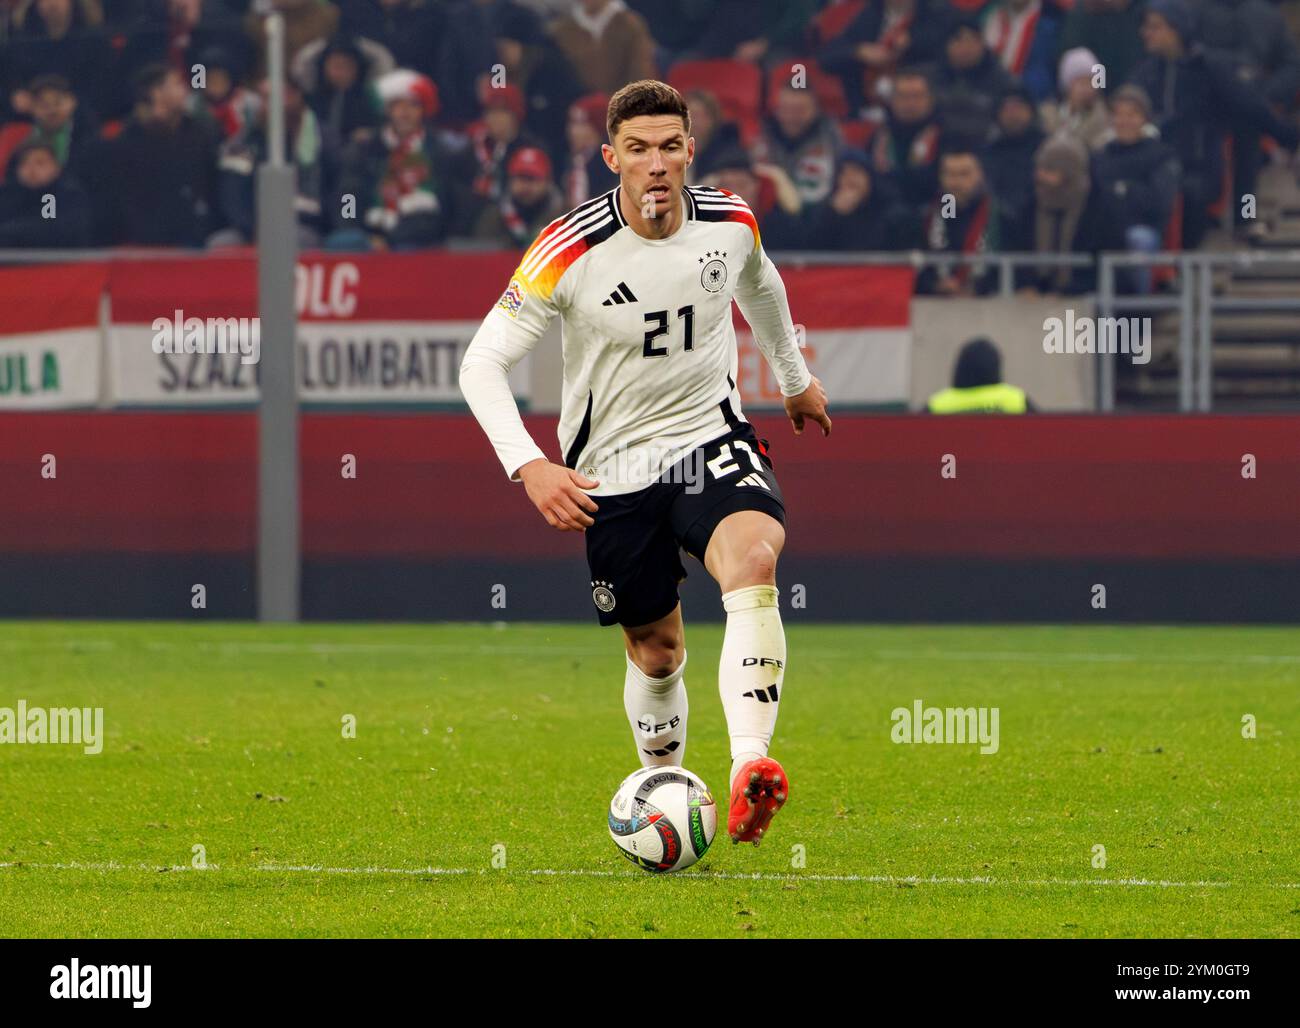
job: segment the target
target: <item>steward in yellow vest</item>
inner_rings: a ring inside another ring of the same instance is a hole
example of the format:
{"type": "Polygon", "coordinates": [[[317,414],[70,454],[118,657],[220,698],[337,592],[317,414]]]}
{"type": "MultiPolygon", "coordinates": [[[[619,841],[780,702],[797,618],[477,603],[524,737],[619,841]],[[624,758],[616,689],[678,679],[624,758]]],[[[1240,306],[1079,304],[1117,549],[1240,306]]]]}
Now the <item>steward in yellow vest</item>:
{"type": "Polygon", "coordinates": [[[991,413],[1022,414],[1035,410],[1022,388],[1001,381],[1001,355],[995,344],[983,337],[969,340],[959,352],[954,370],[952,386],[934,393],[928,400],[927,409],[933,414],[991,413]]]}

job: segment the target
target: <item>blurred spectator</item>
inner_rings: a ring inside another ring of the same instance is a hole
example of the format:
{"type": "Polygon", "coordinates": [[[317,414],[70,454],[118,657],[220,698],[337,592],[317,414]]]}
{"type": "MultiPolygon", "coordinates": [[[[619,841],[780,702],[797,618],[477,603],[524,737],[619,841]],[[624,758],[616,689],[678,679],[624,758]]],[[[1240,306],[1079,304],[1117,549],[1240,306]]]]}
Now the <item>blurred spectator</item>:
{"type": "MultiPolygon", "coordinates": [[[[284,47],[286,64],[291,66],[302,48],[313,42],[326,39],[334,35],[339,28],[340,12],[336,5],[325,0],[274,0],[276,9],[284,16],[284,47]]],[[[254,43],[256,62],[255,74],[260,78],[265,75],[266,36],[264,17],[251,10],[245,17],[245,30],[254,43]]]]}
{"type": "Polygon", "coordinates": [[[1140,29],[1143,13],[1142,0],[1077,0],[1066,17],[1060,36],[1059,50],[1062,54],[1073,49],[1083,48],[1097,55],[1097,62],[1106,69],[1106,87],[1113,88],[1127,81],[1133,69],[1143,56],[1140,29]]]}
{"type": "MultiPolygon", "coordinates": [[[[570,108],[568,122],[566,127],[567,157],[562,176],[562,195],[566,210],[571,209],[618,184],[618,178],[605,163],[601,148],[607,137],[606,120],[609,98],[603,94],[591,94],[575,102],[570,108]]],[[[695,113],[692,107],[692,122],[695,113]]]]}
{"type": "Polygon", "coordinates": [[[713,93],[708,90],[692,90],[684,94],[683,98],[686,102],[691,116],[691,133],[696,143],[694,158],[686,174],[687,184],[694,184],[710,174],[715,168],[714,161],[716,154],[742,145],[738,127],[734,121],[725,120],[721,106],[713,93]]]}
{"type": "Polygon", "coordinates": [[[1147,55],[1134,71],[1132,83],[1141,86],[1152,100],[1152,119],[1164,140],[1177,152],[1183,171],[1183,243],[1188,249],[1199,247],[1208,226],[1208,208],[1221,195],[1223,184],[1223,141],[1225,129],[1252,130],[1272,136],[1284,148],[1294,152],[1300,137],[1293,125],[1278,118],[1260,95],[1238,80],[1229,66],[1193,46],[1195,19],[1185,0],[1149,0],[1142,30],[1147,55]]]}
{"type": "Polygon", "coordinates": [[[643,18],[656,45],[656,64],[664,69],[693,53],[697,53],[699,44],[710,33],[713,17],[717,13],[715,0],[625,0],[627,6],[643,18]]]}
{"type": "Polygon", "coordinates": [[[191,93],[191,112],[207,117],[216,123],[224,139],[230,139],[242,133],[258,115],[260,106],[257,94],[239,84],[239,76],[236,63],[223,48],[213,46],[200,52],[199,61],[203,65],[205,85],[191,93]]]}
{"type": "Polygon", "coordinates": [[[53,145],[43,140],[31,140],[18,147],[9,161],[4,185],[0,189],[0,248],[77,248],[89,245],[91,238],[91,215],[89,199],[79,184],[70,176],[64,175],[53,145]]]}
{"type": "Polygon", "coordinates": [[[843,251],[875,251],[895,248],[891,215],[894,205],[887,193],[889,182],[878,182],[872,168],[872,158],[863,150],[845,149],[838,156],[834,187],[830,196],[824,201],[811,207],[804,216],[805,237],[800,249],[843,251]]]}
{"type": "Polygon", "coordinates": [[[136,111],[108,148],[106,168],[102,180],[103,190],[93,193],[96,217],[105,219],[99,232],[110,242],[137,245],[201,247],[218,224],[214,207],[217,148],[219,137],[215,124],[187,113],[188,88],[178,72],[160,63],[142,68],[135,77],[136,111]]]}
{"type": "Polygon", "coordinates": [[[472,191],[475,202],[480,206],[495,203],[505,191],[506,165],[514,151],[524,146],[545,149],[544,143],[521,128],[526,105],[524,97],[518,86],[509,85],[484,91],[482,120],[469,127],[469,154],[472,161],[472,191]]]}
{"type": "MultiPolygon", "coordinates": [[[[748,62],[763,63],[782,56],[799,56],[805,52],[809,26],[821,5],[820,0],[715,0],[707,4],[708,18],[703,31],[682,56],[694,58],[725,58],[748,62]]],[[[687,6],[698,8],[698,1],[687,6]]]]}
{"type": "Polygon", "coordinates": [[[887,178],[892,181],[902,203],[918,211],[929,203],[937,191],[941,130],[936,113],[935,100],[929,79],[918,69],[902,69],[894,76],[886,119],[871,141],[873,167],[877,180],[887,178]]]}
{"type": "Polygon", "coordinates": [[[577,71],[564,56],[536,14],[512,0],[486,0],[496,47],[496,58],[504,70],[505,81],[518,85],[527,100],[523,123],[526,130],[549,146],[548,156],[561,161],[564,150],[562,145],[570,107],[585,91],[577,71]]]}
{"type": "Polygon", "coordinates": [[[985,36],[989,48],[1007,72],[1020,79],[1035,101],[1042,101],[1051,95],[1054,88],[1057,48],[1062,22],[1060,11],[1047,0],[997,0],[986,9],[984,24],[985,36]]]}
{"type": "MultiPolygon", "coordinates": [[[[112,115],[118,117],[127,114],[132,107],[131,75],[147,64],[158,63],[171,67],[194,89],[204,80],[196,78],[195,65],[203,65],[205,78],[211,70],[207,63],[215,58],[229,77],[232,86],[243,84],[254,64],[253,47],[240,19],[222,0],[141,0],[140,6],[114,42],[122,41],[113,97],[112,115]]],[[[193,100],[196,113],[203,100],[197,95],[193,100]]]]}
{"type": "Polygon", "coordinates": [[[379,55],[368,55],[357,40],[342,34],[331,38],[319,51],[312,75],[295,75],[307,93],[307,100],[326,136],[341,146],[368,138],[376,130],[382,119],[376,95],[371,87],[372,81],[384,72],[374,67],[372,59],[379,55]]]}
{"type": "Polygon", "coordinates": [[[735,193],[748,203],[757,220],[764,244],[769,250],[800,249],[806,241],[805,227],[801,217],[801,203],[797,189],[780,166],[758,164],[743,148],[733,147],[717,154],[713,171],[705,183],[735,193]]]}
{"type": "Polygon", "coordinates": [[[986,139],[993,125],[995,111],[1002,95],[1010,89],[1014,81],[987,47],[978,21],[969,14],[953,17],[946,35],[944,58],[939,66],[935,82],[940,116],[945,132],[973,140],[986,139]]]}
{"type": "MultiPolygon", "coordinates": [[[[1035,156],[1034,169],[1035,197],[1035,223],[1034,250],[1039,253],[1063,254],[1095,251],[1095,219],[1084,218],[1091,191],[1088,151],[1080,141],[1068,135],[1057,135],[1048,139],[1035,156]]],[[[1077,291],[1079,279],[1075,269],[1067,265],[1041,265],[1038,275],[1038,289],[1055,293],[1077,291]]]]}
{"type": "Polygon", "coordinates": [[[32,79],[45,74],[58,75],[71,83],[78,97],[99,114],[107,115],[112,112],[113,94],[110,75],[111,53],[102,27],[103,15],[99,0],[20,0],[13,11],[8,41],[0,56],[7,90],[16,94],[12,99],[14,111],[25,116],[30,114],[30,98],[23,89],[32,79]]]}
{"type": "Polygon", "coordinates": [[[969,341],[963,345],[955,362],[951,387],[937,392],[930,397],[927,406],[928,412],[939,415],[985,413],[1022,414],[1035,411],[1035,407],[1021,388],[1002,382],[1001,353],[993,342],[983,336],[969,341]]]}
{"type": "Polygon", "coordinates": [[[987,166],[989,181],[997,203],[1000,218],[999,237],[1003,250],[1010,252],[1026,252],[1034,249],[1034,156],[1045,139],[1030,92],[1026,87],[1015,87],[1003,97],[997,113],[997,127],[988,149],[987,166]]]}
{"type": "MultiPolygon", "coordinates": [[[[1177,156],[1160,138],[1150,120],[1150,99],[1140,87],[1129,85],[1117,90],[1110,103],[1113,136],[1092,159],[1092,174],[1102,249],[1153,252],[1160,250],[1179,187],[1180,169],[1177,156]]],[[[1142,271],[1136,278],[1137,292],[1149,291],[1149,269],[1131,269],[1142,271]]]]}
{"type": "Polygon", "coordinates": [[[877,89],[882,79],[892,74],[897,66],[936,62],[942,57],[944,42],[944,19],[943,0],[870,0],[842,31],[824,43],[814,54],[821,68],[841,78],[850,112],[857,113],[877,99],[877,89]]]}
{"type": "Polygon", "coordinates": [[[653,59],[654,41],[643,18],[626,7],[622,0],[574,0],[570,11],[551,26],[552,36],[562,52],[577,71],[587,91],[612,93],[629,82],[657,76],[653,59]]]}
{"type": "Polygon", "coordinates": [[[830,193],[834,172],[834,156],[841,146],[841,137],[836,121],[822,113],[816,92],[810,84],[800,89],[787,82],[778,91],[769,114],[763,116],[759,137],[755,146],[755,156],[759,161],[779,165],[795,184],[803,203],[810,204],[824,200],[830,193]]]}
{"type": "Polygon", "coordinates": [[[391,55],[394,65],[415,70],[438,80],[439,74],[436,59],[446,18],[445,4],[426,0],[345,0],[340,5],[341,16],[340,29],[343,35],[372,41],[391,55]]]}
{"type": "Polygon", "coordinates": [[[448,0],[442,4],[444,14],[434,63],[437,70],[434,79],[439,85],[441,111],[440,120],[447,126],[462,129],[479,116],[481,92],[490,84],[492,66],[499,58],[495,34],[497,26],[490,0],[448,0]]]}
{"type": "MultiPolygon", "coordinates": [[[[255,169],[267,159],[269,153],[266,112],[269,101],[269,83],[264,79],[257,88],[261,101],[254,120],[236,137],[227,141],[220,150],[218,191],[222,214],[227,226],[208,240],[209,247],[245,245],[256,241],[255,169]]],[[[298,245],[302,250],[319,246],[324,221],[322,217],[322,192],[323,158],[321,133],[315,114],[307,105],[301,88],[291,79],[286,79],[284,89],[285,131],[285,153],[296,169],[296,192],[294,204],[298,228],[298,245]]]]}
{"type": "Polygon", "coordinates": [[[493,242],[505,248],[526,248],[549,223],[564,214],[566,210],[559,190],[552,181],[551,161],[543,149],[533,147],[522,147],[514,151],[507,164],[507,189],[497,201],[484,209],[473,232],[476,239],[493,242]]]}
{"type": "MultiPolygon", "coordinates": [[[[973,255],[999,252],[998,215],[995,200],[987,185],[981,157],[973,146],[953,143],[940,158],[939,194],[934,197],[923,223],[920,248],[933,253],[973,255]]],[[[917,277],[916,290],[918,294],[958,295],[969,296],[991,292],[996,284],[996,268],[982,268],[979,264],[964,263],[945,268],[927,267],[917,277]]]]}
{"type": "Polygon", "coordinates": [[[1066,52],[1061,59],[1058,80],[1058,88],[1062,98],[1058,103],[1050,102],[1043,105],[1042,114],[1045,130],[1050,134],[1063,133],[1077,139],[1090,151],[1096,151],[1104,142],[1110,127],[1103,93],[1094,85],[1094,69],[1099,63],[1095,55],[1086,49],[1079,48],[1066,52]]]}
{"type": "Polygon", "coordinates": [[[80,105],[71,85],[64,77],[56,75],[42,75],[32,80],[27,90],[31,99],[31,122],[15,121],[0,127],[0,169],[7,168],[11,156],[18,146],[25,142],[43,142],[50,145],[61,168],[84,186],[86,165],[97,147],[98,119],[80,105]]]}
{"type": "MultiPolygon", "coordinates": [[[[1264,0],[1200,0],[1198,39],[1206,54],[1223,62],[1248,89],[1258,93],[1279,112],[1293,112],[1300,89],[1300,52],[1276,6],[1264,0]]],[[[1254,194],[1263,156],[1259,129],[1239,124],[1233,132],[1234,195],[1254,194]]],[[[1248,226],[1250,236],[1263,236],[1267,231],[1263,221],[1243,219],[1241,203],[1233,203],[1234,216],[1239,228],[1248,226]]]]}
{"type": "Polygon", "coordinates": [[[343,219],[326,244],[333,248],[409,249],[433,245],[443,240],[459,206],[454,186],[454,161],[428,124],[438,111],[437,86],[426,76],[401,68],[381,78],[376,85],[385,105],[386,121],[380,133],[350,145],[344,158],[339,187],[343,194],[354,198],[363,228],[343,219]]]}

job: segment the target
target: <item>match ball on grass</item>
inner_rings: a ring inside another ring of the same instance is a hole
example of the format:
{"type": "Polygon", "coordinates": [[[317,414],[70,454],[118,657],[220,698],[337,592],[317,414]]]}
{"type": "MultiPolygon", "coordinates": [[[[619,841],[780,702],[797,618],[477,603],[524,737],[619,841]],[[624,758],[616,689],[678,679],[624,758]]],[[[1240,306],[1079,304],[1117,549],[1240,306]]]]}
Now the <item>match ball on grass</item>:
{"type": "Polygon", "coordinates": [[[692,772],[679,767],[661,766],[640,769],[624,779],[611,801],[608,818],[610,834],[620,852],[640,867],[655,873],[673,872],[689,867],[706,853],[714,837],[717,824],[717,812],[713,798],[704,782],[692,772]]]}

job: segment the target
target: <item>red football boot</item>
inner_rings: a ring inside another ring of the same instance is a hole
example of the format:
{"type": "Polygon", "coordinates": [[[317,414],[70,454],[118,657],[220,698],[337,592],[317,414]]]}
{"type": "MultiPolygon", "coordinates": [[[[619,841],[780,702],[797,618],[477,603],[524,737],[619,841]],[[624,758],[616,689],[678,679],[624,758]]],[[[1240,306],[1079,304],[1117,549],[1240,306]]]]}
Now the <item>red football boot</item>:
{"type": "Polygon", "coordinates": [[[781,765],[771,757],[759,757],[744,764],[739,770],[732,784],[728,828],[733,843],[751,842],[758,846],[773,817],[787,799],[789,792],[789,780],[781,765]]]}

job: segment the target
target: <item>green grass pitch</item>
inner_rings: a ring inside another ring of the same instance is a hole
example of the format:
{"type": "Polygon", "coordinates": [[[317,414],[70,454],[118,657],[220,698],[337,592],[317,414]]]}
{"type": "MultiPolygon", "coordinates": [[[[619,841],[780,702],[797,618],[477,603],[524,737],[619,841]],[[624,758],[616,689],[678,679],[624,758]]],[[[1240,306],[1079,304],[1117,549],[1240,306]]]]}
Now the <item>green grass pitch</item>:
{"type": "Polygon", "coordinates": [[[614,851],[603,820],[616,784],[637,765],[622,707],[623,656],[620,635],[591,625],[324,625],[16,623],[0,624],[0,706],[103,706],[106,743],[98,756],[69,745],[0,745],[0,934],[28,936],[1291,936],[1300,936],[1300,634],[1284,628],[810,626],[787,617],[790,660],[774,752],[791,773],[792,795],[761,848],[731,846],[725,835],[727,739],[715,682],[721,625],[687,625],[690,732],[687,763],[717,795],[723,828],[708,855],[689,872],[662,878],[637,870],[614,851]],[[970,745],[894,744],[890,711],[921,699],[927,706],[998,707],[1001,746],[990,756],[970,745]],[[356,717],[356,738],[343,738],[343,716],[356,717]],[[1245,714],[1256,718],[1256,738],[1242,738],[1245,714]]]}

